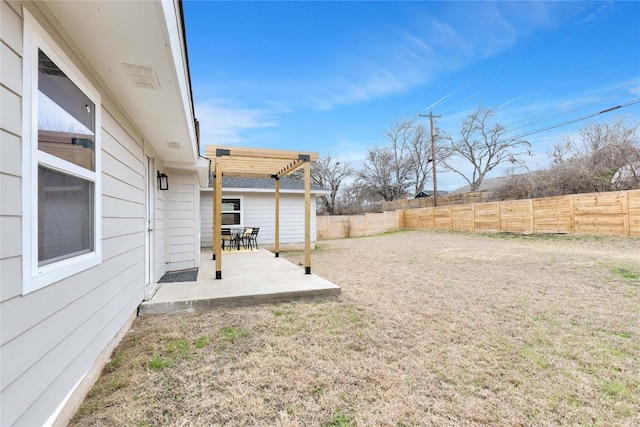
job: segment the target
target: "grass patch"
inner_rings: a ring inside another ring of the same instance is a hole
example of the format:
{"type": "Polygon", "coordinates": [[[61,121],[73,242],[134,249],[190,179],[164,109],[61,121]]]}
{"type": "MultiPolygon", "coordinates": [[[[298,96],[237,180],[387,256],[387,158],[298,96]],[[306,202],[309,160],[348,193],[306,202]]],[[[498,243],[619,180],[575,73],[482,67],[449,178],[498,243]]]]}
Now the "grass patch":
{"type": "Polygon", "coordinates": [[[609,381],[604,384],[603,389],[606,395],[612,398],[628,398],[630,395],[628,388],[622,383],[618,381],[614,380],[613,381],[609,381]]]}
{"type": "Polygon", "coordinates": [[[332,416],[331,419],[321,424],[324,427],[345,427],[356,426],[357,424],[355,420],[352,416],[347,413],[340,411],[335,411],[332,416]]]}
{"type": "Polygon", "coordinates": [[[547,360],[543,355],[538,352],[530,345],[526,345],[521,351],[521,355],[526,358],[533,361],[537,365],[542,368],[545,369],[549,368],[549,364],[547,360]]]}
{"type": "Polygon", "coordinates": [[[198,349],[202,349],[206,347],[210,344],[211,340],[211,338],[207,335],[203,335],[198,338],[195,343],[195,347],[198,349]]]}
{"type": "Polygon", "coordinates": [[[340,310],[333,310],[327,313],[328,319],[327,331],[332,334],[338,333],[353,327],[362,327],[362,320],[360,314],[351,306],[349,306],[340,310]]]}
{"type": "Polygon", "coordinates": [[[621,267],[611,268],[610,272],[614,275],[623,279],[633,281],[640,280],[640,273],[637,273],[629,269],[621,267]]]}
{"type": "Polygon", "coordinates": [[[237,340],[241,338],[247,337],[249,336],[249,332],[245,330],[238,329],[231,327],[221,327],[219,332],[224,340],[233,343],[237,340]]]}
{"type": "Polygon", "coordinates": [[[485,233],[483,236],[496,239],[517,240],[539,242],[551,241],[552,242],[598,242],[606,238],[604,236],[586,235],[576,235],[557,233],[559,234],[530,234],[512,233],[503,232],[499,233],[485,233]]]}
{"type": "Polygon", "coordinates": [[[171,360],[159,355],[154,355],[150,361],[148,363],[148,367],[153,370],[159,371],[164,369],[172,365],[172,364],[171,360]]]}
{"type": "Polygon", "coordinates": [[[184,339],[180,340],[172,340],[168,342],[167,347],[167,352],[170,357],[175,360],[180,359],[186,359],[190,355],[191,345],[189,341],[184,339]]]}
{"type": "Polygon", "coordinates": [[[602,343],[596,347],[597,352],[610,355],[616,357],[623,357],[627,355],[628,354],[624,351],[605,343],[602,343]]]}
{"type": "Polygon", "coordinates": [[[122,375],[121,375],[111,380],[110,384],[110,388],[111,392],[118,390],[127,386],[129,382],[128,378],[122,375]]]}
{"type": "Polygon", "coordinates": [[[295,322],[296,318],[296,316],[293,312],[280,310],[276,310],[274,313],[274,316],[286,322],[291,323],[295,322]]]}
{"type": "Polygon", "coordinates": [[[612,334],[618,336],[622,338],[627,338],[627,339],[632,337],[633,335],[632,333],[628,332],[612,332],[612,334]]]}
{"type": "Polygon", "coordinates": [[[109,373],[114,371],[119,368],[122,364],[123,362],[123,358],[120,354],[116,356],[112,357],[105,366],[104,368],[104,372],[109,373]]]}

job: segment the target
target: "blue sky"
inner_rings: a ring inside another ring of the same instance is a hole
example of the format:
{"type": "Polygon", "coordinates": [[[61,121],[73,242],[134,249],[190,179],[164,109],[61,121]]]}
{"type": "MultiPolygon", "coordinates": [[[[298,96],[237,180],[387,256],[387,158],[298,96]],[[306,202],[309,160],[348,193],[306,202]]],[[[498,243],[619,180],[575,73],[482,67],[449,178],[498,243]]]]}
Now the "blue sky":
{"type": "MultiPolygon", "coordinates": [[[[384,132],[396,120],[409,119],[430,111],[442,116],[437,123],[438,127],[453,133],[463,118],[480,105],[496,109],[496,121],[512,130],[511,136],[528,133],[583,117],[619,105],[626,107],[587,120],[526,136],[534,155],[526,159],[531,169],[548,166],[547,147],[590,121],[610,121],[621,115],[640,122],[640,2],[224,2],[184,1],[184,6],[192,83],[197,118],[201,121],[202,145],[229,145],[314,151],[358,164],[368,148],[384,144],[384,132]]],[[[438,175],[439,189],[453,189],[465,184],[463,179],[450,172],[438,175]]]]}

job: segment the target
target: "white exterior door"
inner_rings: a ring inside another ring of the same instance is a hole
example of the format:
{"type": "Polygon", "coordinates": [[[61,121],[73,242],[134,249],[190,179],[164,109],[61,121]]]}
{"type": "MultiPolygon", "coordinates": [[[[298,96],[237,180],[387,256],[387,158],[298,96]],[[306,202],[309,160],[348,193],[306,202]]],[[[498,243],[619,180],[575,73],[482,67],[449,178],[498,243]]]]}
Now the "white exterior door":
{"type": "Polygon", "coordinates": [[[155,204],[156,178],[154,174],[155,167],[153,158],[145,155],[146,200],[145,213],[145,298],[150,298],[155,290],[155,278],[153,277],[154,251],[155,204]]]}

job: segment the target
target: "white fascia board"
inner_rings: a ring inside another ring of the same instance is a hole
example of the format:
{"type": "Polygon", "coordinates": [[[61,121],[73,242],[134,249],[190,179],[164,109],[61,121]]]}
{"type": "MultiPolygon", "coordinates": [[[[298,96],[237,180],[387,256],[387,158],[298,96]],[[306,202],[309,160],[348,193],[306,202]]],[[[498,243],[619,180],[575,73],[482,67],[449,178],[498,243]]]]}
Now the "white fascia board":
{"type": "Polygon", "coordinates": [[[205,157],[199,156],[196,162],[191,164],[180,163],[174,162],[164,162],[163,165],[164,168],[181,170],[187,170],[196,171],[198,174],[200,187],[207,187],[209,183],[209,179],[210,167],[211,161],[205,157]]]}
{"type": "MultiPolygon", "coordinates": [[[[223,193],[275,193],[275,189],[253,188],[227,188],[223,187],[222,189],[223,193]]],[[[298,194],[305,195],[305,190],[290,189],[280,189],[280,194],[298,194]]],[[[317,197],[330,194],[332,192],[328,190],[316,190],[312,189],[311,194],[317,197]]],[[[201,187],[200,192],[211,192],[214,190],[210,187],[201,187]]]]}
{"type": "Polygon", "coordinates": [[[177,80],[180,92],[186,123],[188,130],[193,159],[196,163],[199,157],[197,141],[195,131],[195,119],[193,111],[192,99],[190,90],[188,70],[186,59],[185,44],[182,32],[182,25],[179,16],[179,5],[173,0],[163,0],[161,4],[166,24],[166,28],[168,32],[169,50],[172,55],[175,75],[177,80]]]}

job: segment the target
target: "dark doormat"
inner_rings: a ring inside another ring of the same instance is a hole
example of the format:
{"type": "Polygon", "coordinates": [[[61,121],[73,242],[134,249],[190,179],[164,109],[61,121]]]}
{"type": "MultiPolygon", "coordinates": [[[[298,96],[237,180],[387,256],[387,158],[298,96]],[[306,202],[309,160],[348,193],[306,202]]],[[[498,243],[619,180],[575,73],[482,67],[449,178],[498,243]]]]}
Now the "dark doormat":
{"type": "Polygon", "coordinates": [[[197,280],[198,268],[190,269],[170,272],[165,273],[160,279],[157,283],[185,282],[193,282],[197,280]]]}

